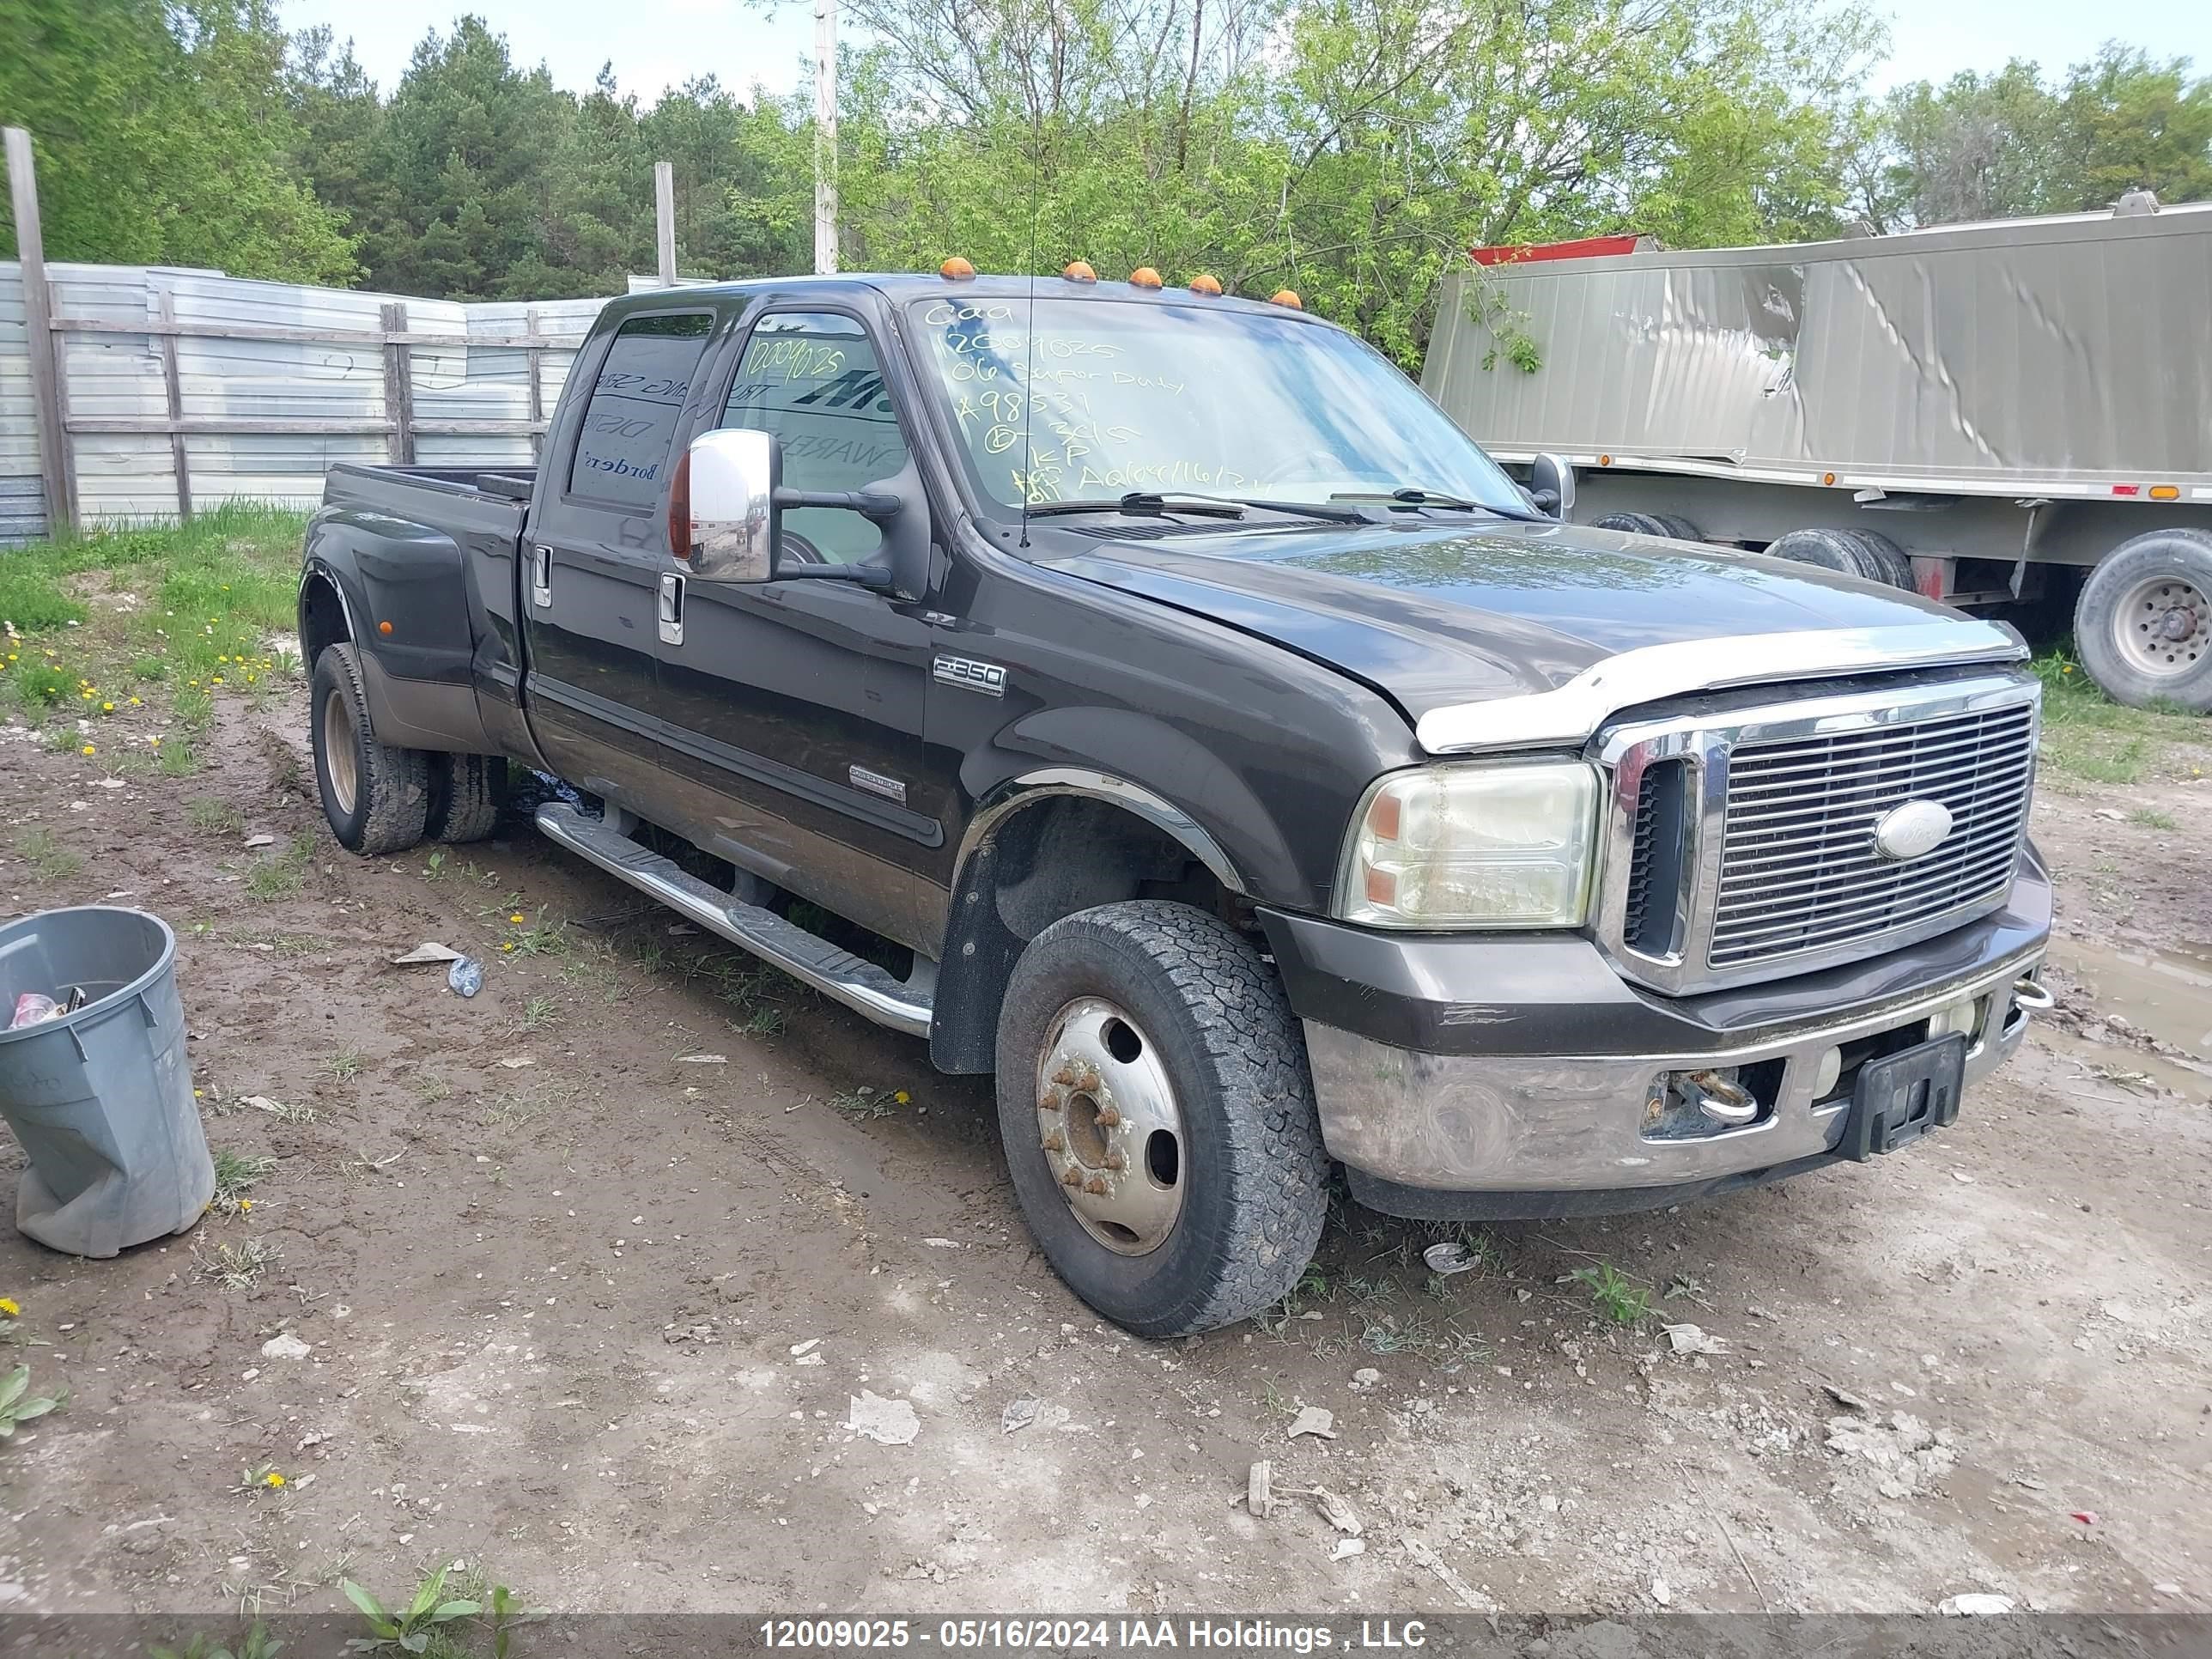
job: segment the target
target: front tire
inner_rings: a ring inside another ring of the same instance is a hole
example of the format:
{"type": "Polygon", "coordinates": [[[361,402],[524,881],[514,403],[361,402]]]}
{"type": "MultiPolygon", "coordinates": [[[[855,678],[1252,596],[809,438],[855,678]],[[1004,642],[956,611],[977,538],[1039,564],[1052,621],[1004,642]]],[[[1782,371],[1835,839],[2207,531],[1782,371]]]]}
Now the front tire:
{"type": "Polygon", "coordinates": [[[2098,685],[2118,702],[2136,706],[2163,700],[2198,713],[2212,712],[2212,532],[2176,527],[2151,532],[2124,542],[2097,564],[2082,586],[2076,605],[2074,632],[2081,662],[2098,685]]]}
{"type": "Polygon", "coordinates": [[[374,855],[404,850],[421,842],[429,805],[427,757],[420,750],[383,744],[374,738],[354,644],[341,642],[327,647],[318,658],[312,678],[311,735],[319,793],[326,819],[340,844],[357,854],[374,855]]]}
{"type": "Polygon", "coordinates": [[[1300,1032],[1275,974],[1249,942],[1219,920],[1183,904],[1143,900],[1098,907],[1060,919],[1036,936],[1017,962],[1000,1014],[997,1054],[999,1115],[1009,1170],[1028,1224],[1054,1271],[1092,1308],[1137,1334],[1164,1339],[1220,1328],[1258,1313],[1288,1294],[1309,1263],[1326,1218],[1328,1168],[1300,1032]]]}

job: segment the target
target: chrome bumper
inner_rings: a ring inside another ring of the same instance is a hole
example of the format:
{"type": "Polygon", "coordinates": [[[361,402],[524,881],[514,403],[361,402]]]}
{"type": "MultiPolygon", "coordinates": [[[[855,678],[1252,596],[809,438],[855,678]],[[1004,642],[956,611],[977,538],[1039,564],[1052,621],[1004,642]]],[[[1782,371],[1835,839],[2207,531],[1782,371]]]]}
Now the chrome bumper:
{"type": "Polygon", "coordinates": [[[2049,1006],[2047,995],[2031,985],[2041,950],[1842,1022],[1797,1027],[1724,1052],[1672,1055],[1540,1058],[1419,1054],[1307,1019],[1304,1029],[1324,1138],[1329,1153],[1357,1171],[1397,1186],[1450,1193],[1588,1193],[1709,1182],[1815,1158],[1836,1151],[1851,1105],[1848,1077],[1840,1093],[1815,1101],[1816,1071],[1827,1049],[1926,1022],[1936,1012],[1967,998],[1987,999],[1965,1066],[1969,1085],[1990,1073],[2020,1044],[2031,1007],[2049,1006]],[[1752,1122],[1696,1133],[1650,1133],[1654,1085],[1664,1074],[1746,1066],[1781,1060],[1780,1082],[1752,1122]]]}

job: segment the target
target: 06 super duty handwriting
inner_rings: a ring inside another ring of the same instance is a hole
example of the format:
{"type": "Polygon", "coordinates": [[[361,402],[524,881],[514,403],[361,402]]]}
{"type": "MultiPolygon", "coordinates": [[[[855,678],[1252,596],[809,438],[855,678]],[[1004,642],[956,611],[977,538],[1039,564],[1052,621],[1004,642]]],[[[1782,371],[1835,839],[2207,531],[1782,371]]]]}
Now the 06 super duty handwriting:
{"type": "Polygon", "coordinates": [[[320,794],[339,841],[364,855],[491,834],[514,775],[536,772],[543,834],[864,1016],[913,1036],[946,1073],[994,1073],[1012,1182],[1040,1246],[1073,1291],[1133,1331],[1163,1337],[1227,1324],[1273,1304],[1297,1283],[1322,1230],[1333,1165],[1370,1208],[1434,1219],[1535,1217],[1656,1207],[1898,1150],[1956,1118],[1962,1092],[2008,1055],[2039,1006],[2051,887],[2027,834],[2039,702],[2017,635],[1876,583],[1734,550],[1572,526],[1572,473],[1552,457],[1516,483],[1364,343],[1287,306],[1090,281],[847,276],[665,290],[610,302],[581,350],[531,469],[337,466],[307,536],[300,607],[320,794]]]}

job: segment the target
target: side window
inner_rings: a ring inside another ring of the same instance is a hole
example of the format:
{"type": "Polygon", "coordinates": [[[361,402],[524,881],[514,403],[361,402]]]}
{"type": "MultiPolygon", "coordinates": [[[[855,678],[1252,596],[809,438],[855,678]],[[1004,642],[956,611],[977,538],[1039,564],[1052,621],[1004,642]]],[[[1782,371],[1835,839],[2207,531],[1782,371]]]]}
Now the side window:
{"type": "MultiPolygon", "coordinates": [[[[908,453],[872,346],[862,325],[849,317],[831,313],[781,313],[762,317],[749,338],[720,424],[772,432],[781,440],[783,483],[796,489],[857,490],[895,475],[907,465],[908,453]]],[[[882,541],[877,526],[851,512],[805,507],[788,511],[782,517],[787,556],[843,563],[864,560],[877,551],[882,541]]]]}
{"type": "Polygon", "coordinates": [[[568,485],[568,492],[649,514],[658,510],[680,415],[713,325],[712,313],[637,317],[623,324],[611,343],[584,413],[568,485]]]}

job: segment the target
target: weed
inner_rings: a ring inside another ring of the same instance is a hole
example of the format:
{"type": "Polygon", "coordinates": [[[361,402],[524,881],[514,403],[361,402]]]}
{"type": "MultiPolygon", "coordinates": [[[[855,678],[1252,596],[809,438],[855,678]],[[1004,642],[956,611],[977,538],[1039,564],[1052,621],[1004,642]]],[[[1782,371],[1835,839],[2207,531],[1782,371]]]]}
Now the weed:
{"type": "Polygon", "coordinates": [[[437,881],[444,878],[447,872],[448,854],[441,848],[433,851],[428,856],[423,873],[426,881],[437,881]]]}
{"type": "Polygon", "coordinates": [[[222,1148],[212,1152],[216,1186],[211,1206],[224,1215],[237,1215],[251,1208],[251,1200],[245,1195],[276,1166],[274,1157],[236,1153],[222,1148]]]}
{"type": "Polygon", "coordinates": [[[63,846],[51,830],[40,826],[23,831],[15,839],[15,851],[31,864],[36,874],[46,879],[60,879],[78,876],[83,867],[83,860],[78,854],[63,846]]]}
{"type": "Polygon", "coordinates": [[[451,1564],[442,1565],[421,1582],[404,1613],[387,1611],[372,1593],[349,1578],[341,1580],[340,1589],[362,1613],[372,1634],[368,1637],[351,1638],[348,1645],[356,1651],[372,1651],[387,1647],[414,1654],[423,1654],[440,1627],[455,1620],[473,1616],[482,1609],[480,1602],[466,1599],[444,1600],[444,1584],[451,1564]]]}
{"type": "Polygon", "coordinates": [[[1386,1314],[1377,1320],[1367,1322],[1358,1340],[1358,1346],[1370,1353],[1382,1356],[1407,1352],[1422,1353],[1431,1351],[1437,1346],[1433,1329],[1425,1320],[1417,1316],[1398,1316],[1386,1314]]]}
{"type": "Polygon", "coordinates": [[[161,744],[159,750],[159,765],[161,775],[166,777],[177,778],[195,775],[200,769],[200,760],[196,748],[189,742],[177,741],[161,744]]]}
{"type": "Polygon", "coordinates": [[[241,1469],[240,1480],[231,1490],[235,1493],[257,1494],[265,1492],[283,1490],[288,1485],[287,1479],[276,1468],[273,1462],[264,1462],[258,1466],[241,1469]]]}
{"type": "Polygon", "coordinates": [[[566,955],[572,948],[565,924],[542,921],[538,924],[519,930],[508,942],[515,953],[527,956],[566,955]]]}
{"type": "Polygon", "coordinates": [[[349,1080],[359,1075],[363,1066],[362,1056],[357,1049],[349,1047],[339,1049],[326,1062],[327,1068],[333,1079],[340,1081],[349,1080]]]}
{"type": "Polygon", "coordinates": [[[2140,809],[2130,814],[2130,822],[2140,826],[2170,832],[2179,829],[2179,822],[2169,813],[2155,809],[2140,809]]]}
{"type": "Polygon", "coordinates": [[[213,722],[213,704],[211,694],[198,686],[189,685],[176,691],[171,700],[171,715],[183,729],[196,735],[204,733],[213,722]]]}
{"type": "Polygon", "coordinates": [[[522,1029],[526,1031],[537,1030],[550,1022],[555,1015],[556,1006],[551,996],[538,995],[527,999],[523,1009],[522,1029]]]}
{"type": "Polygon", "coordinates": [[[19,1364],[0,1380],[0,1441],[12,1438],[19,1425],[58,1409],[67,1402],[68,1389],[58,1387],[50,1395],[33,1395],[28,1393],[30,1370],[27,1364],[19,1364]]]}
{"type": "Polygon", "coordinates": [[[267,902],[294,896],[301,890],[304,877],[305,861],[295,860],[289,853],[257,860],[248,872],[244,889],[253,899],[267,902]]]}
{"type": "Polygon", "coordinates": [[[742,1022],[736,1023],[735,1027],[742,1035],[762,1040],[771,1039],[782,1034],[787,1024],[787,1016],[782,1009],[770,1006],[763,1006],[754,1009],[742,1022]]]}
{"type": "Polygon", "coordinates": [[[162,682],[168,677],[169,665],[165,659],[156,654],[143,654],[131,660],[126,672],[134,681],[141,684],[162,682]]]}
{"type": "Polygon", "coordinates": [[[1600,1316],[1613,1322],[1625,1326],[1638,1325],[1650,1316],[1650,1304],[1648,1291],[1607,1261],[1575,1270],[1571,1278],[1589,1290],[1600,1316]]]}
{"type": "Polygon", "coordinates": [[[225,1289],[241,1291],[254,1289],[264,1273],[282,1259],[279,1252],[259,1237],[248,1239],[238,1245],[217,1243],[209,1249],[195,1243],[194,1258],[202,1273],[225,1289]]]}
{"type": "Polygon", "coordinates": [[[199,797],[190,802],[187,808],[187,820],[194,829],[207,832],[241,833],[246,826],[245,816],[240,809],[229,803],[214,797],[199,797]]]}
{"type": "Polygon", "coordinates": [[[46,729],[41,738],[42,744],[49,752],[62,753],[73,752],[82,746],[82,739],[73,725],[64,722],[57,724],[46,729]]]}
{"type": "Polygon", "coordinates": [[[196,1632],[180,1649],[155,1644],[148,1650],[149,1659],[275,1659],[286,1644],[269,1633],[266,1626],[258,1620],[251,1626],[235,1650],[204,1632],[196,1632]]]}
{"type": "Polygon", "coordinates": [[[69,674],[51,662],[21,663],[11,669],[8,678],[17,702],[27,714],[68,702],[72,688],[69,674]]]}
{"type": "Polygon", "coordinates": [[[890,1116],[896,1106],[907,1103],[905,1091],[886,1093],[869,1085],[861,1085],[853,1091],[835,1092],[829,1101],[833,1109],[851,1121],[858,1123],[890,1116]]]}

